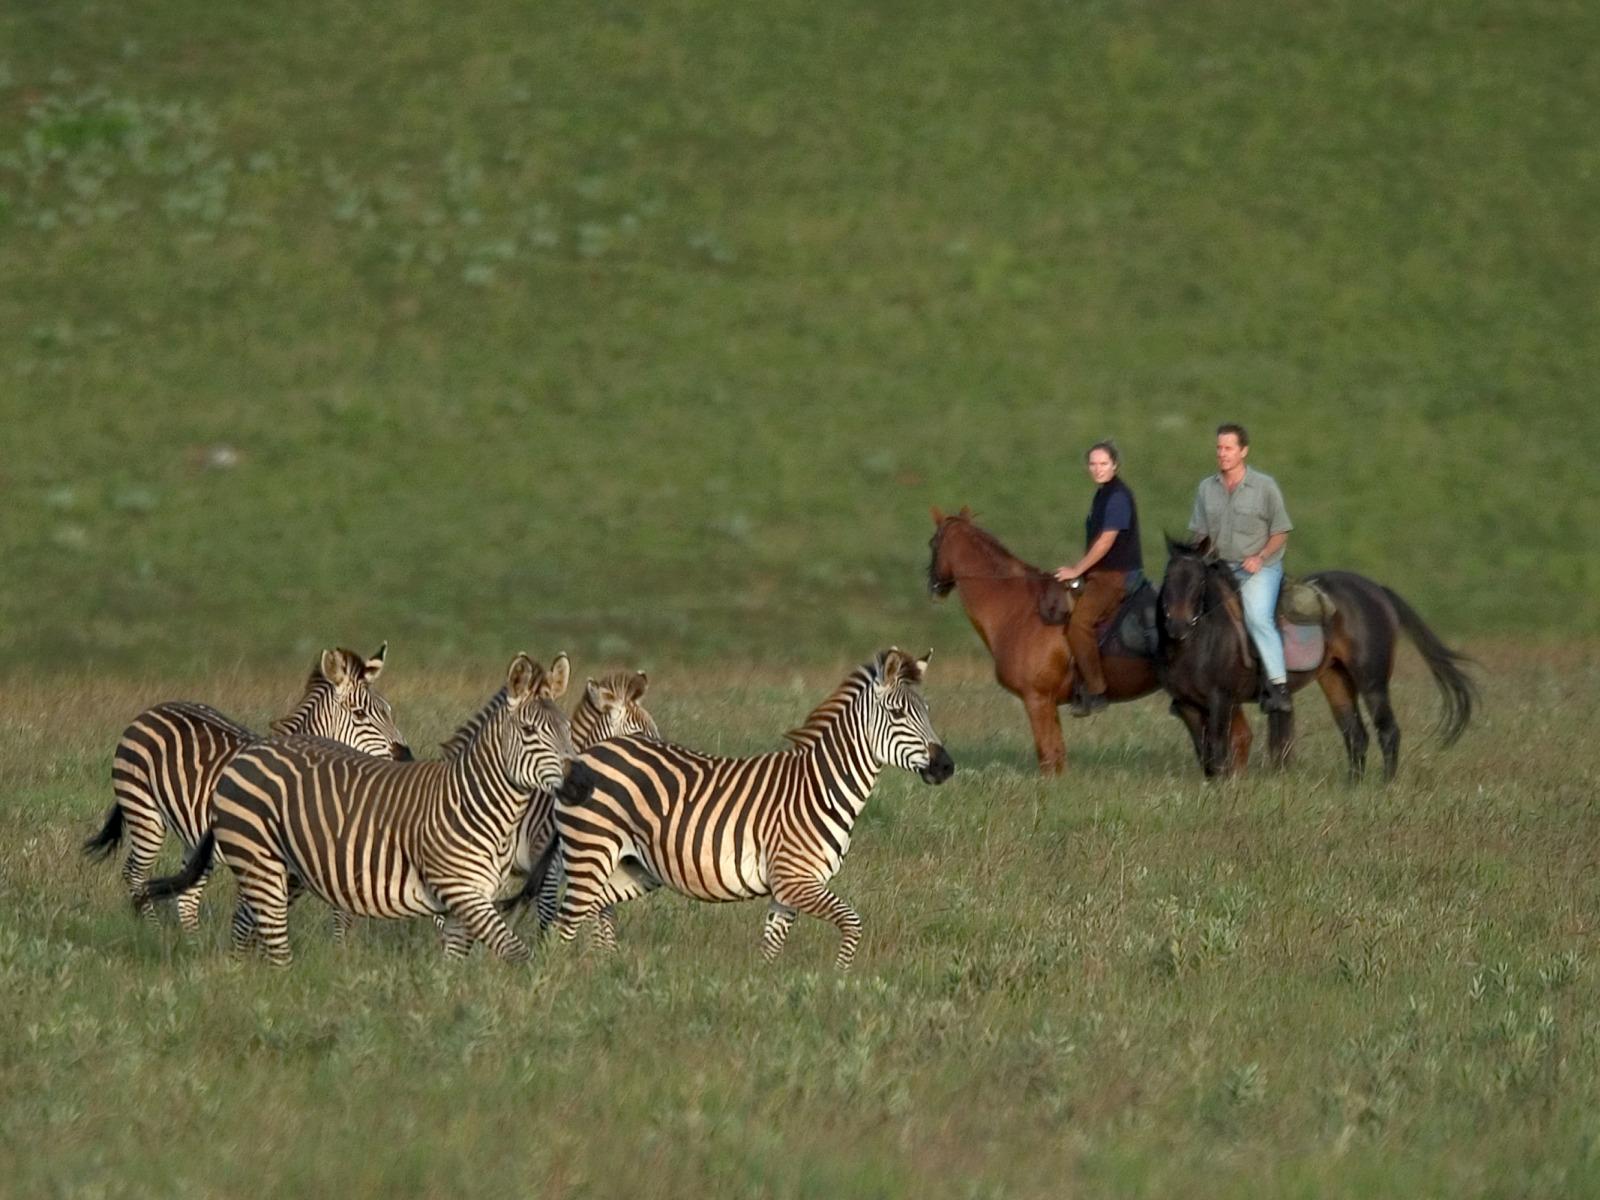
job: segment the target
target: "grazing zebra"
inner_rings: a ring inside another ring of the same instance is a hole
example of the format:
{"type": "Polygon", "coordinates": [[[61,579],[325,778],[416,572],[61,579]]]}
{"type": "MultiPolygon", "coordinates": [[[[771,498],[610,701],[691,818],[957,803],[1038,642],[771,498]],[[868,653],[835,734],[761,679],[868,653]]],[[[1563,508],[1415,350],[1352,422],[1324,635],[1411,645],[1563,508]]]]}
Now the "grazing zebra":
{"type": "MultiPolygon", "coordinates": [[[[190,702],[167,702],[143,711],[126,729],[116,747],[111,770],[115,801],[100,832],[83,843],[84,854],[101,859],[109,858],[127,830],[131,847],[121,873],[132,895],[139,890],[159,854],[169,828],[176,831],[188,849],[193,850],[210,824],[209,807],[212,789],[224,766],[240,748],[257,740],[259,736],[206,705],[190,702]]],[[[407,760],[413,756],[396,726],[387,702],[371,688],[384,666],[386,643],[370,659],[343,648],[325,650],[313,665],[301,699],[288,715],[270,724],[272,734],[328,738],[368,754],[407,760]]],[[[197,932],[205,876],[176,898],[180,924],[187,933],[197,932]]],[[[142,915],[154,919],[154,905],[140,904],[142,915]]]]}
{"type": "MultiPolygon", "coordinates": [[[[842,935],[836,965],[848,970],[860,941],[861,921],[856,912],[827,887],[849,847],[851,830],[886,763],[916,771],[927,783],[942,783],[954,773],[954,764],[933,730],[920,687],[927,664],[893,647],[851,673],[790,737],[793,748],[747,759],[713,756],[631,736],[601,743],[577,759],[557,796],[555,817],[568,885],[558,921],[562,940],[572,940],[581,922],[599,915],[603,907],[666,886],[695,898],[716,902],[771,896],[763,937],[764,956],[770,961],[780,952],[797,911],[835,923],[842,935]]],[[[595,940],[614,949],[614,933],[601,921],[595,940]]]]}
{"type": "Polygon", "coordinates": [[[275,966],[292,961],[286,925],[288,905],[301,890],[309,889],[337,909],[359,916],[394,918],[444,913],[448,953],[460,957],[478,939],[504,959],[525,960],[529,950],[505,924],[492,901],[509,867],[511,832],[535,788],[554,789],[572,755],[569,719],[554,701],[565,691],[569,669],[566,655],[559,655],[548,672],[521,653],[510,664],[506,684],[468,724],[469,732],[452,757],[432,762],[393,763],[364,757],[324,741],[303,738],[265,739],[240,750],[224,770],[213,793],[213,826],[179,875],[146,884],[144,897],[157,898],[183,890],[219,850],[236,875],[240,892],[231,931],[236,952],[258,941],[275,966]]]}

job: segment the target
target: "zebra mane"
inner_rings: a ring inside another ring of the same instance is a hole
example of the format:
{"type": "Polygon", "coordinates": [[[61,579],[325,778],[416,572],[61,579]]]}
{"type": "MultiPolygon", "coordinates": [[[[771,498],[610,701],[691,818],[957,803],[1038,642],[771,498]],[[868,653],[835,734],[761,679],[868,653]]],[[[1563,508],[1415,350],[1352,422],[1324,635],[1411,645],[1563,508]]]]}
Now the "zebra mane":
{"type": "Polygon", "coordinates": [[[289,735],[298,732],[321,695],[333,689],[333,685],[320,670],[320,661],[312,665],[301,696],[289,713],[270,722],[267,729],[274,735],[289,735]]]}
{"type": "Polygon", "coordinates": [[[876,680],[879,669],[878,661],[874,660],[854,669],[807,717],[802,725],[786,732],[783,736],[797,747],[806,748],[816,744],[827,730],[856,697],[876,680]]]}
{"type": "Polygon", "coordinates": [[[473,715],[441,744],[445,758],[456,758],[468,750],[482,730],[500,713],[508,707],[508,692],[506,687],[501,687],[479,712],[473,715]]]}

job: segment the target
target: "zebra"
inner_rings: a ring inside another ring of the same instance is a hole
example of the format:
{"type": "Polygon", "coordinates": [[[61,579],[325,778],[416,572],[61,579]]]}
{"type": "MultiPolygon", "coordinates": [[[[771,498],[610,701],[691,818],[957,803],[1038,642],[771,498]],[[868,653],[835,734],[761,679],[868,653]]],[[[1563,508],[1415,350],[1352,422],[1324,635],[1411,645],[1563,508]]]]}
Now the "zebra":
{"type": "MultiPolygon", "coordinates": [[[[953,774],[956,766],[933,730],[921,687],[931,652],[920,660],[892,647],[852,672],[790,737],[789,749],[750,758],[712,756],[636,736],[598,743],[575,762],[557,796],[555,818],[567,884],[559,920],[560,937],[569,942],[586,919],[599,916],[604,906],[633,898],[663,885],[697,899],[719,902],[771,896],[762,938],[764,959],[771,961],[781,950],[797,911],[832,922],[842,934],[835,964],[844,971],[852,964],[862,932],[859,914],[827,887],[849,847],[851,831],[884,765],[891,763],[916,772],[926,783],[941,784],[953,774]]],[[[600,920],[594,940],[606,949],[615,949],[614,932],[600,920]]]]}
{"type": "MultiPolygon", "coordinates": [[[[597,680],[590,678],[571,716],[572,740],[576,752],[581,754],[603,740],[633,734],[654,740],[660,737],[655,720],[641,702],[649,681],[645,671],[614,671],[597,680]]],[[[561,876],[550,850],[555,836],[553,792],[537,790],[514,832],[513,873],[524,877],[523,887],[502,907],[511,911],[537,897],[539,928],[542,934],[555,921],[561,876]]]]}
{"type": "MultiPolygon", "coordinates": [[[[113,756],[112,782],[115,799],[100,832],[83,842],[82,851],[93,859],[108,859],[128,832],[130,848],[121,873],[131,896],[140,889],[160,852],[168,829],[175,831],[191,852],[210,824],[209,806],[212,789],[221,771],[237,751],[260,736],[207,705],[179,700],[157,705],[139,714],[122,734],[113,756]]],[[[370,659],[344,648],[327,649],[313,662],[301,699],[288,714],[270,724],[271,734],[324,737],[372,755],[408,760],[413,756],[395,723],[388,703],[371,687],[384,668],[386,641],[370,659]]],[[[198,932],[200,903],[206,880],[204,876],[176,898],[180,926],[189,934],[198,932]]],[[[139,906],[142,916],[154,920],[156,909],[147,902],[139,906]]]]}
{"type": "Polygon", "coordinates": [[[311,890],[335,908],[359,916],[394,918],[445,913],[447,953],[458,958],[478,939],[503,959],[526,960],[529,949],[506,925],[492,901],[509,867],[510,834],[535,788],[554,789],[572,755],[569,719],[554,701],[565,692],[570,667],[564,653],[546,671],[522,653],[509,666],[506,684],[465,727],[469,731],[453,756],[433,762],[391,763],[364,757],[326,742],[300,737],[261,740],[238,751],[220,776],[213,795],[213,824],[180,874],[147,884],[140,898],[157,898],[183,890],[219,850],[237,877],[239,894],[232,925],[233,948],[240,953],[257,941],[275,966],[290,964],[287,908],[301,890],[311,890]]]}
{"type": "MultiPolygon", "coordinates": [[[[641,702],[649,681],[645,671],[616,671],[588,681],[570,717],[572,744],[579,753],[608,738],[635,733],[653,738],[660,737],[655,720],[641,702]]],[[[561,876],[559,870],[551,870],[553,855],[547,855],[555,835],[553,815],[555,793],[541,788],[534,791],[512,834],[511,876],[521,875],[525,882],[515,895],[499,902],[502,913],[511,913],[536,899],[540,934],[554,923],[561,876]]],[[[471,720],[442,745],[446,757],[457,756],[477,731],[471,720]]],[[[355,918],[343,910],[334,910],[334,940],[343,942],[355,918]]],[[[444,926],[444,917],[438,917],[441,930],[444,926]]]]}

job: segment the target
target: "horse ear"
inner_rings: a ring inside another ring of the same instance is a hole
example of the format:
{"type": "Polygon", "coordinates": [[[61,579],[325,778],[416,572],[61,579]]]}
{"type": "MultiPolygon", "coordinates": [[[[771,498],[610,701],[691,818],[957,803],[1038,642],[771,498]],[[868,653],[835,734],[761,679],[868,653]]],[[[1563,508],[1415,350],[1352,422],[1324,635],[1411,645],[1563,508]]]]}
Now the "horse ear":
{"type": "Polygon", "coordinates": [[[930,508],[930,514],[935,525],[942,525],[945,519],[945,515],[937,505],[932,505],[930,508]]]}
{"type": "Polygon", "coordinates": [[[972,511],[969,506],[964,504],[957,515],[962,519],[969,520],[972,518],[972,511]]]}

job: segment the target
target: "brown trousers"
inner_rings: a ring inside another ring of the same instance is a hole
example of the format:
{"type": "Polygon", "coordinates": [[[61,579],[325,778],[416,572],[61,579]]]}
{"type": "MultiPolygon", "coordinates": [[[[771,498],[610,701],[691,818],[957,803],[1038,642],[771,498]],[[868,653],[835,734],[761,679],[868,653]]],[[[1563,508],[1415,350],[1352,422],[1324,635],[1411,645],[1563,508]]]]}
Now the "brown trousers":
{"type": "Polygon", "coordinates": [[[1085,694],[1102,694],[1107,690],[1098,647],[1097,627],[1112,614],[1124,598],[1126,572],[1106,570],[1092,570],[1083,576],[1083,587],[1073,609],[1067,631],[1067,639],[1078,679],[1085,694]]]}

